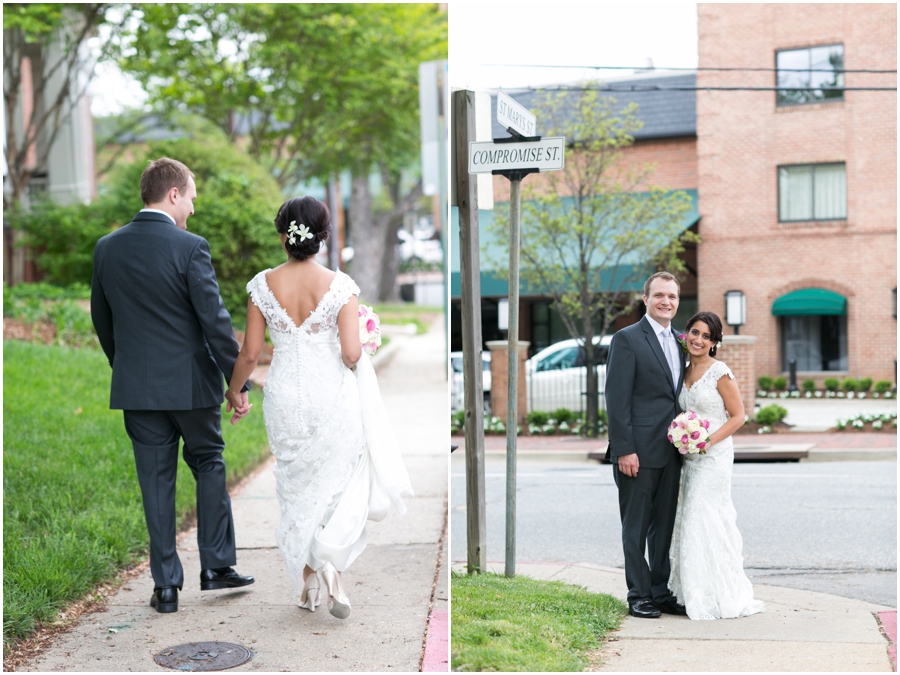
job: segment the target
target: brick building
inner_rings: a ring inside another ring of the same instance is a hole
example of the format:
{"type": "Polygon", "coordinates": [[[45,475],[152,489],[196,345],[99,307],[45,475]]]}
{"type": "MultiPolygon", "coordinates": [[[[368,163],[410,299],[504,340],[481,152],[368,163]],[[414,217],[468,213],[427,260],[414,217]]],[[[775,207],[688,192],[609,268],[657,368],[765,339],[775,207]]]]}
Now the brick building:
{"type": "MultiPolygon", "coordinates": [[[[624,78],[610,79],[605,84],[623,91],[602,95],[614,98],[620,107],[635,102],[644,127],[634,134],[635,143],[623,151],[622,164],[643,165],[652,162],[656,167],[648,182],[672,190],[686,190],[694,205],[684,219],[683,228],[696,230],[698,222],[696,124],[695,91],[651,91],[652,86],[672,86],[694,87],[695,73],[668,73],[653,71],[624,78]],[[645,90],[631,92],[632,85],[645,90]]],[[[519,338],[530,343],[529,354],[533,354],[546,346],[571,337],[548,298],[528,288],[521,288],[519,338]]],[[[508,283],[490,268],[482,253],[481,282],[482,304],[482,332],[484,341],[505,339],[505,332],[498,329],[498,302],[508,296],[508,283]]],[[[461,332],[459,258],[458,245],[451,246],[451,351],[461,350],[461,332]]],[[[682,283],[682,306],[678,318],[687,318],[697,310],[696,250],[692,248],[684,252],[689,271],[682,283]]],[[[494,218],[494,211],[479,211],[480,240],[483,248],[494,246],[487,228],[494,218]]],[[[535,91],[506,91],[525,108],[534,108],[543,94],[535,91]]],[[[495,203],[509,202],[509,180],[495,175],[493,189],[495,203]]],[[[496,121],[496,95],[492,100],[493,138],[509,136],[496,121]]],[[[458,210],[452,207],[450,241],[459,242],[458,210]]],[[[632,316],[617,320],[616,329],[640,320],[643,308],[641,304],[632,316]]],[[[538,174],[526,176],[522,187],[540,185],[543,177],[538,174]]],[[[543,129],[538,118],[538,134],[543,129]]],[[[567,155],[567,162],[574,161],[567,155]]]]}
{"type": "Polygon", "coordinates": [[[746,299],[746,321],[739,334],[755,337],[755,374],[786,375],[789,358],[797,359],[799,379],[852,376],[895,381],[897,337],[896,315],[897,259],[897,142],[896,91],[841,91],[839,87],[896,86],[895,74],[835,72],[841,70],[896,70],[896,4],[699,4],[698,8],[697,141],[701,244],[698,251],[698,306],[724,315],[726,291],[742,290],[746,299]],[[705,91],[703,87],[811,86],[835,86],[838,90],[813,92],[769,91],[705,91]],[[777,71],[705,72],[704,67],[773,68],[777,71]]]}

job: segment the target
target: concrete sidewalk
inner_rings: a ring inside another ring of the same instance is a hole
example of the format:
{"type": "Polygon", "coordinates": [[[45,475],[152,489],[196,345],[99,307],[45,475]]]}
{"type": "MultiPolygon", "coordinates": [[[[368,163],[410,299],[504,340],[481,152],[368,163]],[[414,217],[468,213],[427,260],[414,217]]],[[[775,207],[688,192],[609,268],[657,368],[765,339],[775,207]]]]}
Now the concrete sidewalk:
{"type": "MultiPolygon", "coordinates": [[[[693,621],[685,617],[664,614],[660,619],[640,619],[627,616],[617,632],[610,634],[598,653],[599,671],[690,671],[713,672],[797,671],[890,672],[895,669],[889,655],[892,640],[896,640],[896,609],[831,595],[755,583],[754,596],[764,601],[767,607],[763,613],[734,620],[693,621]],[[884,622],[891,640],[881,633],[880,621],[884,622]],[[893,635],[890,626],[891,616],[893,620],[893,635]]],[[[521,564],[517,564],[517,574],[543,580],[557,580],[584,587],[593,592],[608,594],[625,601],[627,592],[623,570],[587,564],[521,564]]],[[[503,562],[488,563],[488,571],[503,574],[503,562]]],[[[454,564],[454,570],[463,571],[465,564],[454,564]]]]}
{"type": "Polygon", "coordinates": [[[400,517],[394,510],[381,523],[369,523],[369,547],[342,577],[353,607],[349,619],[342,621],[331,616],[325,606],[313,613],[297,607],[292,600],[293,590],[273,536],[280,513],[270,459],[232,496],[238,552],[237,572],[255,576],[256,583],[244,589],[200,592],[196,530],[187,531],[179,540],[179,554],[185,569],[185,584],[176,614],[160,614],[148,605],[154,587],[148,569],[110,596],[106,610],[86,615],[21,671],[165,671],[153,658],[167,648],[194,642],[229,642],[249,648],[252,658],[234,671],[357,671],[416,672],[422,669],[447,671],[447,607],[449,584],[446,546],[448,483],[448,395],[443,354],[446,350],[441,320],[423,336],[395,335],[376,362],[381,390],[416,496],[407,500],[408,514],[400,517]]]}

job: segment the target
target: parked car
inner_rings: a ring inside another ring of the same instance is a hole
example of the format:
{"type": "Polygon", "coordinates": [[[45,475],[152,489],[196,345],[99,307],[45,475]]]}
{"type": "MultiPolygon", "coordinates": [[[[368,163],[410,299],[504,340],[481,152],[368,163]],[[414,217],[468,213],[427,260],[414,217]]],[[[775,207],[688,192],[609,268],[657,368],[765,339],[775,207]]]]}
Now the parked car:
{"type": "MultiPolygon", "coordinates": [[[[461,351],[450,353],[451,373],[451,412],[455,413],[464,408],[463,356],[461,351]]],[[[484,396],[484,415],[490,415],[491,367],[491,356],[490,351],[482,351],[482,380],[484,396]]]]}
{"type": "Polygon", "coordinates": [[[443,251],[440,240],[432,238],[421,230],[417,230],[412,234],[401,228],[398,232],[399,246],[399,257],[401,261],[414,264],[420,262],[429,264],[442,263],[443,259],[443,251]]]}
{"type": "MultiPolygon", "coordinates": [[[[560,408],[565,408],[582,413],[586,407],[586,352],[575,339],[568,339],[554,344],[540,351],[526,361],[526,386],[528,401],[528,410],[538,410],[550,412],[560,408]]],[[[606,364],[612,336],[598,337],[592,339],[596,349],[596,356],[600,407],[605,408],[604,390],[605,386],[606,364]]]]}

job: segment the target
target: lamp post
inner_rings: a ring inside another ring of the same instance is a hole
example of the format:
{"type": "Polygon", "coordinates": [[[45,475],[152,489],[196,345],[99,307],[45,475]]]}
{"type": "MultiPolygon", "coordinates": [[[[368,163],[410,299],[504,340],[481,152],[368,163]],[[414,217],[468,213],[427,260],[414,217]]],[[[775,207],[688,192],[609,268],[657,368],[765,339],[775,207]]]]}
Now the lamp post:
{"type": "Polygon", "coordinates": [[[725,292],[725,320],[726,324],[734,327],[734,334],[738,335],[740,326],[745,325],[746,321],[746,299],[744,293],[738,290],[734,290],[725,292]]]}

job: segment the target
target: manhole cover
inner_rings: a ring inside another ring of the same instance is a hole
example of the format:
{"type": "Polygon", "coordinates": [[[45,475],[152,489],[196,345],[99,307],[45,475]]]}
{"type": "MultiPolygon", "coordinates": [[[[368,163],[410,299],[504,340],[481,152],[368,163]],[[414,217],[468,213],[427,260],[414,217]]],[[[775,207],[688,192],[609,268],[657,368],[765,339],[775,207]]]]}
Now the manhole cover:
{"type": "Polygon", "coordinates": [[[155,661],[161,666],[182,671],[219,671],[235,667],[244,663],[251,658],[251,652],[246,648],[236,644],[220,642],[195,642],[167,648],[156,655],[155,661]]]}

